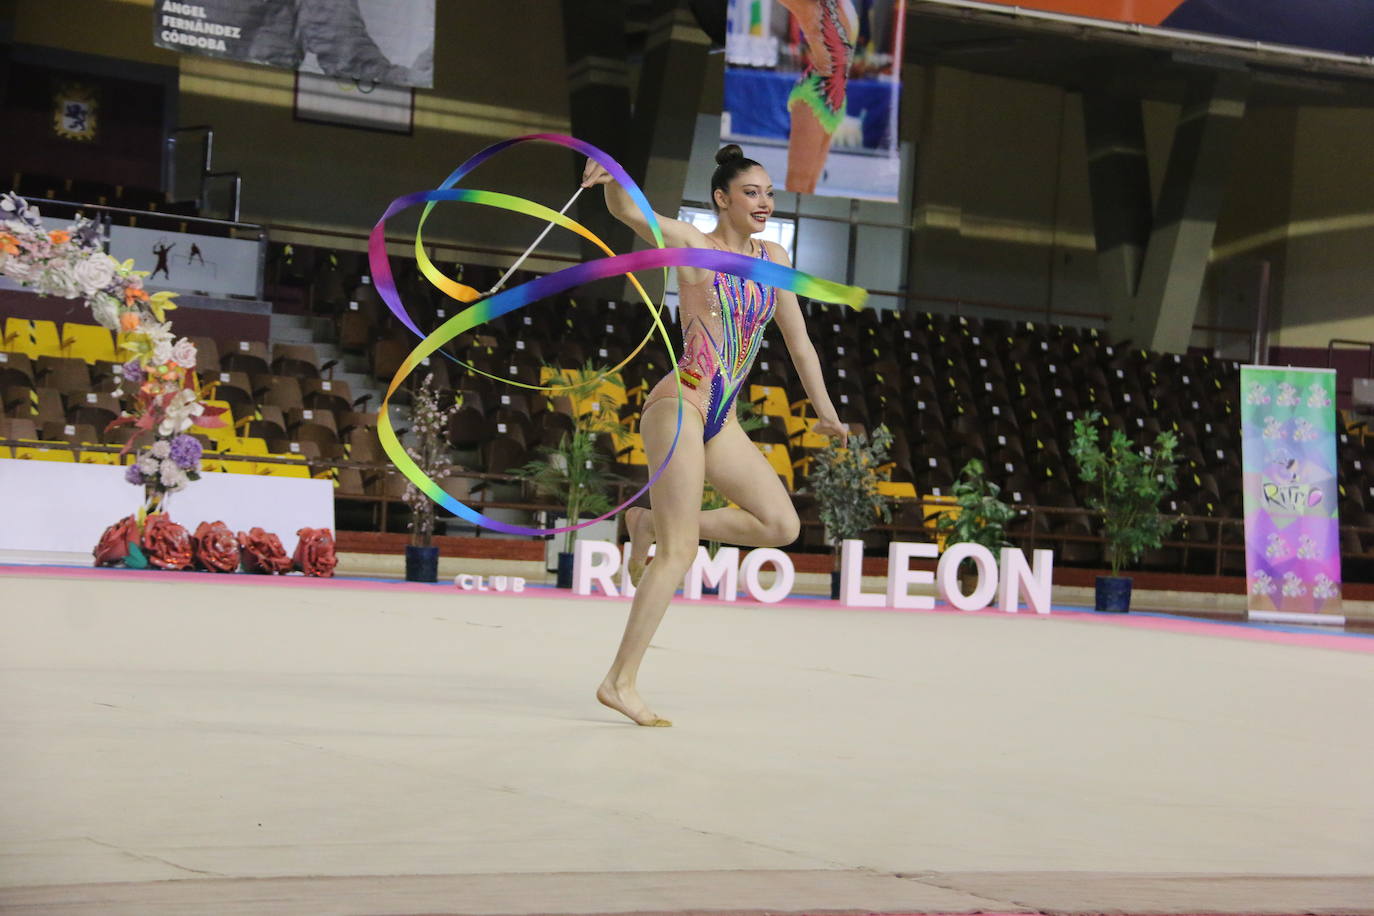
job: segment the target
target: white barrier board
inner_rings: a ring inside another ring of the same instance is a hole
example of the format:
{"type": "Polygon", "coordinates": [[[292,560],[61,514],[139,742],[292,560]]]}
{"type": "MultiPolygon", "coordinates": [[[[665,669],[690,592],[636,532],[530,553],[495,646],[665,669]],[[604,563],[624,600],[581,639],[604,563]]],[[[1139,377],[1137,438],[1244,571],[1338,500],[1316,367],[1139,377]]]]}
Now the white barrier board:
{"type": "MultiPolygon", "coordinates": [[[[0,552],[81,553],[89,557],[106,527],[140,508],[144,490],[126,482],[123,467],[0,458],[0,552]]],[[[286,552],[291,555],[298,539],[296,532],[305,527],[334,529],[333,486],[326,480],[216,473],[208,473],[184,490],[171,496],[167,504],[170,517],[193,533],[201,521],[223,521],[233,532],[244,531],[256,526],[278,535],[286,552]]]]}

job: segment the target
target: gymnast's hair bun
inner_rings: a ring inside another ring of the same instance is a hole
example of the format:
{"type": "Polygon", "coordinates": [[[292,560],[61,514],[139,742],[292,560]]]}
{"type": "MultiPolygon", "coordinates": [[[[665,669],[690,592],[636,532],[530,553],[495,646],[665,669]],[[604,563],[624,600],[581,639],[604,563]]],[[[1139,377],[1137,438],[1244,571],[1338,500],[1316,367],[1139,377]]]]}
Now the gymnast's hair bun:
{"type": "Polygon", "coordinates": [[[733,159],[744,159],[744,154],[742,148],[736,144],[728,144],[720,149],[716,154],[715,159],[718,165],[723,165],[733,159]]]}

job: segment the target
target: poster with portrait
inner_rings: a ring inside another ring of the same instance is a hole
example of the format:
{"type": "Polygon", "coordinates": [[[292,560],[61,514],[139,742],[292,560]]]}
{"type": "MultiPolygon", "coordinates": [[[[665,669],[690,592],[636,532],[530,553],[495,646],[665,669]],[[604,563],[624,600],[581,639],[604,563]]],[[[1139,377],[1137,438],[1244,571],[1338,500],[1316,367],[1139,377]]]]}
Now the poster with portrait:
{"type": "Polygon", "coordinates": [[[774,175],[781,190],[854,198],[896,201],[900,190],[899,103],[906,0],[728,0],[726,62],[721,128],[722,142],[739,144],[774,175]]]}
{"type": "Polygon", "coordinates": [[[190,0],[153,0],[153,42],[157,46],[173,50],[324,75],[335,80],[356,81],[363,86],[432,88],[436,0],[190,0]]]}

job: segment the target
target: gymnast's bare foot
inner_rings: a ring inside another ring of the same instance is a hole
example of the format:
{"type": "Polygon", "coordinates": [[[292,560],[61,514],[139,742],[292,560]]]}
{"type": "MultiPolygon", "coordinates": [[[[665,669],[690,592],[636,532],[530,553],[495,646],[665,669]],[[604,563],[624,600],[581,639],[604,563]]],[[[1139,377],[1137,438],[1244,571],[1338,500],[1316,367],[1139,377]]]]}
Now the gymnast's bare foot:
{"type": "Polygon", "coordinates": [[[654,539],[652,511],[643,508],[636,507],[626,510],[626,524],[631,543],[631,553],[626,566],[632,586],[638,587],[642,579],[647,561],[647,552],[654,539]]]}
{"type": "Polygon", "coordinates": [[[608,677],[597,690],[597,699],[604,705],[621,713],[631,719],[638,725],[656,727],[671,727],[671,721],[657,717],[646,705],[633,687],[625,686],[619,687],[608,677]]]}

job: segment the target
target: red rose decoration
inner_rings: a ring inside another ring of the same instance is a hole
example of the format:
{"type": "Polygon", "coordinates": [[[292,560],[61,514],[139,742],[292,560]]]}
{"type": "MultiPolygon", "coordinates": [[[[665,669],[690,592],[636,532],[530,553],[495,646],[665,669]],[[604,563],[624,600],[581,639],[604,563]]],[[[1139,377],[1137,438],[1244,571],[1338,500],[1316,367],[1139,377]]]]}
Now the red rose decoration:
{"type": "Polygon", "coordinates": [[[265,531],[259,527],[253,527],[248,533],[238,532],[238,539],[241,550],[241,564],[246,572],[267,574],[289,572],[292,567],[292,560],[285,552],[277,535],[265,531]]]}
{"type": "Polygon", "coordinates": [[[334,541],[330,529],[321,529],[303,528],[298,531],[298,542],[293,559],[294,565],[307,576],[332,577],[337,563],[334,541]]]}
{"type": "Polygon", "coordinates": [[[124,564],[130,554],[131,546],[137,549],[139,538],[138,526],[134,516],[130,515],[109,526],[102,535],[98,544],[93,550],[94,566],[112,566],[124,564]]]}
{"type": "Polygon", "coordinates": [[[193,539],[195,561],[198,568],[221,573],[234,572],[238,567],[240,560],[240,545],[235,535],[221,520],[213,523],[203,522],[197,527],[193,539]]]}
{"type": "Polygon", "coordinates": [[[168,570],[183,570],[190,566],[192,561],[192,545],[190,535],[184,527],[170,520],[166,514],[158,513],[149,516],[145,521],[142,546],[150,564],[155,567],[168,570]]]}

